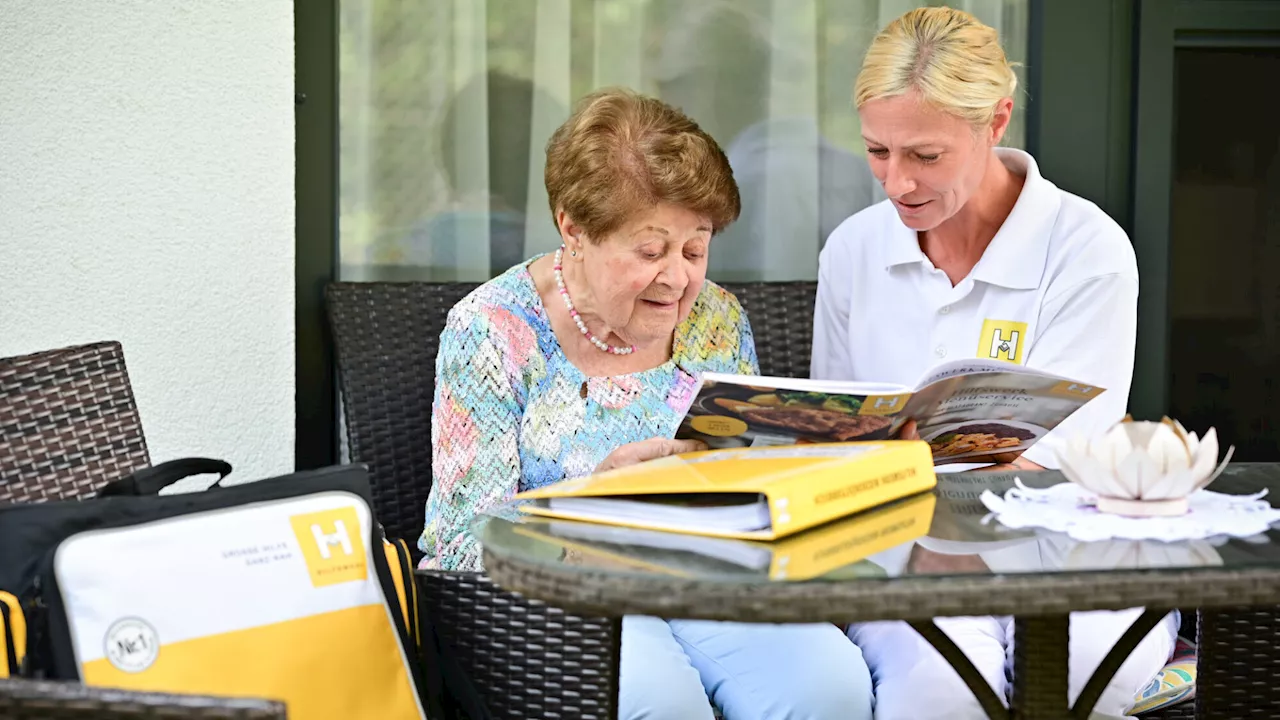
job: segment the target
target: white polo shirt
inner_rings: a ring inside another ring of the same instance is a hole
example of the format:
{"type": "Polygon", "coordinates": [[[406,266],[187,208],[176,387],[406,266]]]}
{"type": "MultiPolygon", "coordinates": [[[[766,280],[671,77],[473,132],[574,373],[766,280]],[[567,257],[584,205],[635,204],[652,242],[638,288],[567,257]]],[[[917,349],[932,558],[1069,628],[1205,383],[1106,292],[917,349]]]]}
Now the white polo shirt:
{"type": "Polygon", "coordinates": [[[1134,250],[1124,231],[1095,204],[1058,188],[1039,174],[1034,158],[1019,149],[997,148],[998,157],[1010,170],[1026,178],[1015,207],[968,276],[956,285],[921,252],[916,232],[903,225],[890,201],[880,202],[848,218],[831,235],[820,257],[811,372],[813,378],[913,384],[932,366],[947,359],[990,356],[996,333],[1007,340],[1016,329],[1019,339],[1002,358],[1107,389],[1025,453],[1027,459],[1047,467],[1058,467],[1052,446],[1071,434],[1100,432],[1121,419],[1126,412],[1135,352],[1138,276],[1134,250]]]}

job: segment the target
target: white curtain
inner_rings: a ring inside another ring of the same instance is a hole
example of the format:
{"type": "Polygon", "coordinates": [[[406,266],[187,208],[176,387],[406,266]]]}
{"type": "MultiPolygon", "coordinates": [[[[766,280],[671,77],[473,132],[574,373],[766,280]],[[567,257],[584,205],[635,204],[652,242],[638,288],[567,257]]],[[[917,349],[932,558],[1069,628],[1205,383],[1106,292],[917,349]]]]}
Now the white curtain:
{"type": "MultiPolygon", "coordinates": [[[[531,254],[553,251],[560,241],[549,212],[543,180],[544,144],[583,93],[604,86],[624,86],[661,97],[686,111],[718,140],[730,158],[743,198],[743,216],[713,244],[711,277],[729,280],[786,280],[815,278],[818,252],[836,223],[884,196],[866,164],[850,96],[861,55],[874,33],[901,13],[925,3],[914,0],[552,0],[343,0],[341,35],[341,254],[344,267],[397,266],[415,277],[480,281],[531,254]]],[[[1012,60],[1025,58],[1028,0],[952,0],[1000,31],[1012,60]]],[[[1019,102],[1006,144],[1021,147],[1023,134],[1019,102]]]]}
{"type": "Polygon", "coordinates": [[[757,222],[749,212],[744,219],[762,224],[760,236],[765,261],[759,271],[762,280],[786,280],[806,277],[816,270],[820,235],[819,206],[811,201],[820,197],[818,107],[817,17],[815,0],[772,0],[769,44],[774,50],[770,69],[768,118],[797,118],[815,123],[814,132],[801,137],[798,143],[768,142],[764,161],[763,196],[754,201],[763,204],[763,217],[757,222]]]}
{"type": "Polygon", "coordinates": [[[554,130],[568,118],[571,99],[571,46],[568,35],[571,24],[571,0],[537,0],[537,7],[532,81],[535,87],[541,88],[546,94],[535,94],[530,127],[530,151],[528,157],[528,192],[526,206],[524,244],[526,258],[536,253],[552,251],[560,245],[559,234],[551,220],[544,180],[544,154],[542,150],[554,130]]]}
{"type": "MultiPolygon", "coordinates": [[[[453,88],[459,89],[472,82],[476,91],[457,95],[453,148],[443,148],[442,152],[452,152],[457,186],[465,188],[490,188],[490,155],[488,125],[489,114],[488,101],[486,27],[486,0],[453,0],[452,34],[455,39],[453,46],[453,88]]],[[[488,272],[490,251],[490,224],[483,222],[459,223],[453,237],[455,245],[454,254],[460,275],[467,277],[482,276],[488,272]]],[[[468,211],[484,214],[492,212],[488,193],[460,199],[469,204],[468,211]]]]}

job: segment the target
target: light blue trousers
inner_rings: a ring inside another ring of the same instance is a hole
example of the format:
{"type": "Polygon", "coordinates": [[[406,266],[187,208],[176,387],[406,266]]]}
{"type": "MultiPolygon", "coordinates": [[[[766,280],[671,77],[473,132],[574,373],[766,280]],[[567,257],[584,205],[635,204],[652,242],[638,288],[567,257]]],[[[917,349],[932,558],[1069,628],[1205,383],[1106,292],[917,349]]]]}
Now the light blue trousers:
{"type": "Polygon", "coordinates": [[[652,617],[626,616],[622,623],[620,720],[712,720],[712,702],[727,720],[872,720],[872,682],[860,650],[833,624],[774,625],[682,620],[665,621],[652,617]]]}

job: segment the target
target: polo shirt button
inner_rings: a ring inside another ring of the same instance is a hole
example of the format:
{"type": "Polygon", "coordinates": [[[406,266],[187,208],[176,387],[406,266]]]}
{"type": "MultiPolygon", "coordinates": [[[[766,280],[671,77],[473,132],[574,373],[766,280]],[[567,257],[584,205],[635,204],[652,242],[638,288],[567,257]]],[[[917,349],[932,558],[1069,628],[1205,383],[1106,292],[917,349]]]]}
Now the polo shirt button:
{"type": "Polygon", "coordinates": [[[939,313],[944,315],[949,313],[951,309],[949,305],[948,306],[944,306],[940,308],[939,313]]]}
{"type": "Polygon", "coordinates": [[[935,354],[940,358],[945,357],[947,353],[946,346],[940,345],[935,348],[935,354]]]}

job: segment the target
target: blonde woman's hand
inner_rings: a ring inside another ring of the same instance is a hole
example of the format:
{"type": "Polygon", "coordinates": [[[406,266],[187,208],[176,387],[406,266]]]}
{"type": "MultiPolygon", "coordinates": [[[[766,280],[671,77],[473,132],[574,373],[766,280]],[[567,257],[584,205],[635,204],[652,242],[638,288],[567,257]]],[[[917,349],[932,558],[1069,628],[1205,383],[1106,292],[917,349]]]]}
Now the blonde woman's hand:
{"type": "Polygon", "coordinates": [[[694,440],[676,440],[664,438],[654,438],[624,445],[611,452],[597,468],[596,473],[636,464],[650,460],[677,454],[707,450],[706,443],[694,440]]]}

